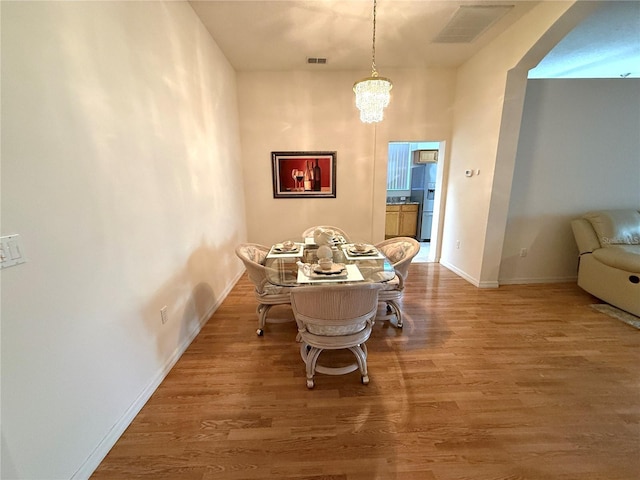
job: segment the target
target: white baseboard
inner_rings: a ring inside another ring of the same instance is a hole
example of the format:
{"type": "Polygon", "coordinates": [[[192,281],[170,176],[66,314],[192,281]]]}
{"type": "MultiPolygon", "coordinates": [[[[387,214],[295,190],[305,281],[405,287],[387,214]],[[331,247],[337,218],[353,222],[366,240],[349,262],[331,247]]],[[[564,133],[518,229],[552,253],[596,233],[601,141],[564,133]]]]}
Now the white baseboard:
{"type": "Polygon", "coordinates": [[[105,457],[134,419],[174,366],[201,330],[208,320],[218,308],[244,273],[244,268],[221,294],[218,301],[207,310],[198,320],[197,324],[189,334],[177,347],[162,367],[106,435],[76,472],[72,475],[71,480],[84,480],[89,479],[105,457]]]}
{"type": "Polygon", "coordinates": [[[484,281],[482,282],[475,278],[469,275],[455,266],[446,262],[440,260],[440,264],[455,273],[475,286],[479,288],[499,288],[499,283],[495,281],[484,281]]]}
{"type": "Polygon", "coordinates": [[[440,264],[463,278],[472,284],[479,288],[497,288],[501,285],[537,284],[554,283],[568,283],[577,281],[577,275],[565,277],[526,277],[506,279],[500,279],[497,281],[487,281],[481,282],[453,265],[440,261],[440,264]]]}
{"type": "Polygon", "coordinates": [[[530,278],[532,277],[522,278],[500,279],[499,282],[500,285],[507,285],[530,284],[535,284],[558,283],[577,283],[577,276],[570,276],[568,277],[544,277],[530,278]]]}

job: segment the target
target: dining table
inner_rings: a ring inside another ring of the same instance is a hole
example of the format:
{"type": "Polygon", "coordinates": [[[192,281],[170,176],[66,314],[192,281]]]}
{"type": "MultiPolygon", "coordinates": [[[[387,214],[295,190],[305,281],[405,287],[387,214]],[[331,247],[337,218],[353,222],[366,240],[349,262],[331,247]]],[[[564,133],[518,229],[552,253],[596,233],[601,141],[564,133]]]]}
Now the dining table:
{"type": "Polygon", "coordinates": [[[388,282],[394,279],[396,275],[393,266],[387,257],[373,245],[338,242],[328,245],[331,250],[331,256],[333,264],[331,269],[322,269],[318,262],[319,246],[310,238],[302,242],[290,242],[286,244],[276,244],[272,245],[264,263],[267,280],[272,284],[279,286],[291,287],[301,285],[318,285],[336,283],[372,282],[381,283],[388,282]]]}

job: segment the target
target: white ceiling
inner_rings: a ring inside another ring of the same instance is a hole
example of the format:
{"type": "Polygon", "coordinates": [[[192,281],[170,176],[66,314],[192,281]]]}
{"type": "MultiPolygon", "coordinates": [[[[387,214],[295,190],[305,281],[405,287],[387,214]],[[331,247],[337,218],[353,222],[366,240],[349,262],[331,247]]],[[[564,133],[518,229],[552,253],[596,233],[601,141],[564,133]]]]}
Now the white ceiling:
{"type": "Polygon", "coordinates": [[[557,44],[529,75],[530,78],[640,78],[640,1],[613,1],[607,3],[595,12],[557,44]]]}
{"type": "MultiPolygon", "coordinates": [[[[239,71],[336,70],[361,70],[367,75],[371,67],[372,25],[373,0],[212,0],[206,1],[190,0],[192,6],[234,68],[239,71]],[[327,64],[307,65],[307,57],[327,57],[327,64]]],[[[376,64],[382,76],[385,68],[452,67],[460,65],[540,2],[523,0],[502,1],[482,0],[377,0],[376,64]],[[486,7],[493,5],[509,5],[514,6],[471,43],[438,43],[433,41],[461,6],[478,6],[486,7]]],[[[539,78],[570,77],[619,77],[626,74],[630,77],[640,77],[640,1],[607,2],[559,43],[531,74],[539,78]]]]}

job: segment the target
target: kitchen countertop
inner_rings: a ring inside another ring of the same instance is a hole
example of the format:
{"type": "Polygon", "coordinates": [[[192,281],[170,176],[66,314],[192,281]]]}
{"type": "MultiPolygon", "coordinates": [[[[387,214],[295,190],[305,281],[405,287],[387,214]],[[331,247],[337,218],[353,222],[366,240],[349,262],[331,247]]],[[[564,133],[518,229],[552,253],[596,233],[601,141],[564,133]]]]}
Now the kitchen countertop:
{"type": "Polygon", "coordinates": [[[387,202],[386,205],[419,205],[419,202],[412,202],[408,201],[410,202],[387,202]]]}

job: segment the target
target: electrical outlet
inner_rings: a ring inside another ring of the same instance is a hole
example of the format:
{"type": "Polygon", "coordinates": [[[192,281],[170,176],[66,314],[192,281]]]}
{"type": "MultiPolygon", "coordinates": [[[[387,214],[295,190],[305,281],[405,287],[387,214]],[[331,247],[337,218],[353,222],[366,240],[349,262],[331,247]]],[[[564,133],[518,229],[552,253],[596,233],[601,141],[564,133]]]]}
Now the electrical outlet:
{"type": "Polygon", "coordinates": [[[460,244],[461,244],[460,240],[457,240],[456,243],[456,249],[460,249],[460,244]]]}
{"type": "Polygon", "coordinates": [[[521,248],[520,251],[520,257],[526,257],[528,253],[527,248],[521,248]]]}
{"type": "Polygon", "coordinates": [[[168,320],[168,308],[165,304],[160,310],[161,320],[162,324],[165,324],[168,320]]]}

